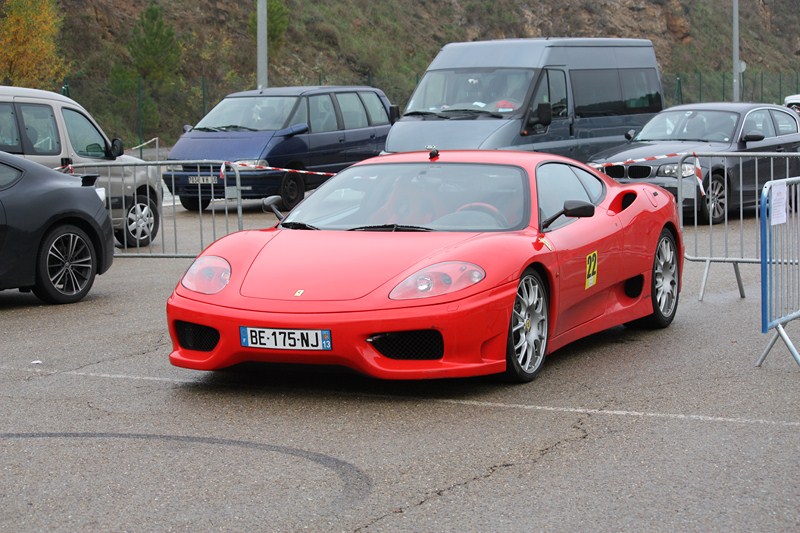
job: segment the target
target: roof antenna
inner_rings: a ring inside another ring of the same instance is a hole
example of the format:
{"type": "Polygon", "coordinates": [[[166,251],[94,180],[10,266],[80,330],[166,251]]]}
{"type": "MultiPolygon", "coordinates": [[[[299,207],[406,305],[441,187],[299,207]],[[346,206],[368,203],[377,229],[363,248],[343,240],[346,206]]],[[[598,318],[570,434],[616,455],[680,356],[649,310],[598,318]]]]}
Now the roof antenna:
{"type": "Polygon", "coordinates": [[[429,160],[433,160],[439,157],[439,152],[437,148],[433,145],[428,145],[430,146],[426,146],[426,149],[430,151],[429,156],[429,160]]]}

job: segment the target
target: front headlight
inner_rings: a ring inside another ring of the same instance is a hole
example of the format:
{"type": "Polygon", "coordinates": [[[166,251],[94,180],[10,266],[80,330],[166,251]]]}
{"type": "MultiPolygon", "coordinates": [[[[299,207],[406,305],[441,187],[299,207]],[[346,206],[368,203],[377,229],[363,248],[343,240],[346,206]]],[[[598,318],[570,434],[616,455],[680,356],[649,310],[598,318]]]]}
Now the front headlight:
{"type": "Polygon", "coordinates": [[[436,264],[423,269],[408,277],[394,288],[389,295],[390,299],[397,300],[404,300],[433,297],[458,291],[476,284],[485,278],[485,271],[477,265],[467,262],[453,261],[436,264]]]}
{"type": "MultiPolygon", "coordinates": [[[[679,164],[675,163],[671,164],[665,164],[660,166],[657,172],[657,176],[677,178],[679,164]]],[[[695,165],[688,163],[683,163],[681,166],[681,172],[680,177],[689,177],[695,175],[695,165]]]]}
{"type": "Polygon", "coordinates": [[[198,257],[186,272],[181,280],[181,284],[187,289],[196,292],[209,295],[218,293],[227,285],[230,280],[231,270],[230,264],[223,258],[211,255],[198,257]]]}
{"type": "Polygon", "coordinates": [[[259,159],[260,160],[240,160],[235,162],[234,164],[244,168],[251,167],[268,167],[269,165],[268,161],[259,159]]]}

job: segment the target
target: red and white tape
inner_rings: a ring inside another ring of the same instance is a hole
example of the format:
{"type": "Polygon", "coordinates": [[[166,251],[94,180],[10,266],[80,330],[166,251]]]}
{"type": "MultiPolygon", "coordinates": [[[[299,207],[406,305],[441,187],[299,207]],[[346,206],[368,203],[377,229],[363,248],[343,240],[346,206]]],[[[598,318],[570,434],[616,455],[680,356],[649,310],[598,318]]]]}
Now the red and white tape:
{"type": "Polygon", "coordinates": [[[275,167],[237,163],[226,162],[220,169],[220,178],[225,176],[224,170],[226,166],[236,167],[259,170],[267,170],[282,171],[292,173],[327,176],[329,177],[334,175],[336,173],[319,172],[295,169],[275,167]]]}

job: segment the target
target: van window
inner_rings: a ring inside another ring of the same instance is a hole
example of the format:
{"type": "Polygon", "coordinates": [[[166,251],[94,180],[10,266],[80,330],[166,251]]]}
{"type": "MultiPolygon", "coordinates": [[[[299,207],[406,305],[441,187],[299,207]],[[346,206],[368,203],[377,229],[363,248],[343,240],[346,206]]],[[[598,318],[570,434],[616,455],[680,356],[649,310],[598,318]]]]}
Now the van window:
{"type": "Polygon", "coordinates": [[[323,94],[321,95],[314,95],[309,97],[309,110],[310,128],[312,132],[317,133],[338,130],[337,120],[332,100],[330,94],[323,94]]]}
{"type": "Polygon", "coordinates": [[[13,104],[9,103],[0,103],[0,150],[11,153],[22,154],[22,148],[20,140],[19,132],[16,121],[13,104]]]}
{"type": "Polygon", "coordinates": [[[235,131],[248,130],[263,131],[278,130],[285,127],[290,115],[295,108],[298,98],[291,96],[250,96],[248,97],[235,97],[225,98],[197,123],[194,129],[209,131],[235,131]]]}
{"type": "Polygon", "coordinates": [[[389,124],[389,118],[384,105],[379,96],[374,92],[359,92],[368,112],[370,122],[373,126],[378,125],[385,125],[389,124]]]}
{"type": "Polygon", "coordinates": [[[296,124],[309,124],[308,113],[308,99],[304,97],[300,99],[299,104],[292,117],[288,125],[290,126],[296,124]]]}
{"type": "Polygon", "coordinates": [[[105,157],[106,153],[106,142],[104,138],[94,125],[83,115],[75,110],[64,108],[62,112],[66,126],[67,135],[76,154],[84,157],[101,158],[105,157]]]}
{"type": "Polygon", "coordinates": [[[32,155],[57,155],[61,153],[61,144],[57,126],[52,108],[48,105],[38,104],[20,104],[19,107],[22,118],[24,132],[23,143],[25,147],[25,153],[32,155]]]}
{"type": "Polygon", "coordinates": [[[531,107],[535,111],[540,103],[550,103],[552,107],[553,116],[566,116],[568,113],[568,97],[566,83],[566,75],[562,70],[548,69],[543,71],[533,99],[532,98],[531,107]]]}
{"type": "Polygon", "coordinates": [[[657,71],[652,68],[641,68],[639,69],[620,69],[619,72],[621,81],[623,100],[626,113],[632,114],[639,113],[656,113],[662,110],[662,98],[657,71]]]}
{"type": "Polygon", "coordinates": [[[336,96],[344,123],[345,129],[352,129],[363,128],[369,126],[369,122],[367,116],[366,111],[360,99],[356,93],[337,93],[336,96]]]}
{"type": "Polygon", "coordinates": [[[570,76],[575,104],[575,114],[579,117],[585,117],[619,115],[624,114],[624,107],[618,69],[592,69],[590,70],[570,70],[570,76]]]}

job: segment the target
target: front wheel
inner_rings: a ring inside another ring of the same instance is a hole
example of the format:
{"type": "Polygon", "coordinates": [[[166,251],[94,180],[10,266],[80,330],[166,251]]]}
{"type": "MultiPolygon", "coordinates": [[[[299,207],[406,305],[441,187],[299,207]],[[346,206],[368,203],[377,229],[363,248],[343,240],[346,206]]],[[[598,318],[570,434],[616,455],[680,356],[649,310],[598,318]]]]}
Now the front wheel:
{"type": "Polygon", "coordinates": [[[281,197],[282,203],[281,209],[287,211],[292,209],[304,198],[305,190],[305,186],[303,178],[300,174],[293,172],[287,172],[284,176],[280,185],[279,193],[281,197]]]}
{"type": "Polygon", "coordinates": [[[199,197],[183,196],[179,196],[179,200],[181,204],[186,210],[198,212],[205,210],[209,206],[211,201],[210,197],[199,197]]]}
{"type": "Polygon", "coordinates": [[[149,245],[153,240],[158,232],[160,220],[160,216],[157,204],[153,198],[146,195],[138,194],[135,198],[133,203],[127,210],[123,228],[115,231],[115,237],[120,244],[124,247],[140,247],[149,245]]]}
{"type": "Polygon", "coordinates": [[[724,222],[728,206],[725,182],[723,177],[713,173],[708,184],[705,196],[700,199],[700,213],[703,220],[707,223],[718,224],[724,222]]]}
{"type": "Polygon", "coordinates": [[[539,273],[534,270],[526,270],[519,282],[515,299],[512,307],[507,346],[505,378],[512,382],[529,382],[537,375],[543,366],[549,333],[549,310],[547,289],[539,273]]]}
{"type": "Polygon", "coordinates": [[[36,267],[36,284],[33,291],[36,296],[47,303],[62,304],[77,302],[88,294],[97,272],[97,262],[95,249],[88,235],[81,229],[70,224],[54,227],[45,237],[38,252],[36,267]]]}
{"type": "Polygon", "coordinates": [[[653,313],[641,320],[641,324],[646,327],[657,328],[664,328],[670,325],[673,320],[677,310],[679,294],[679,261],[678,252],[674,236],[668,229],[664,228],[660,235],[654,256],[651,280],[651,300],[653,308],[653,313]]]}

